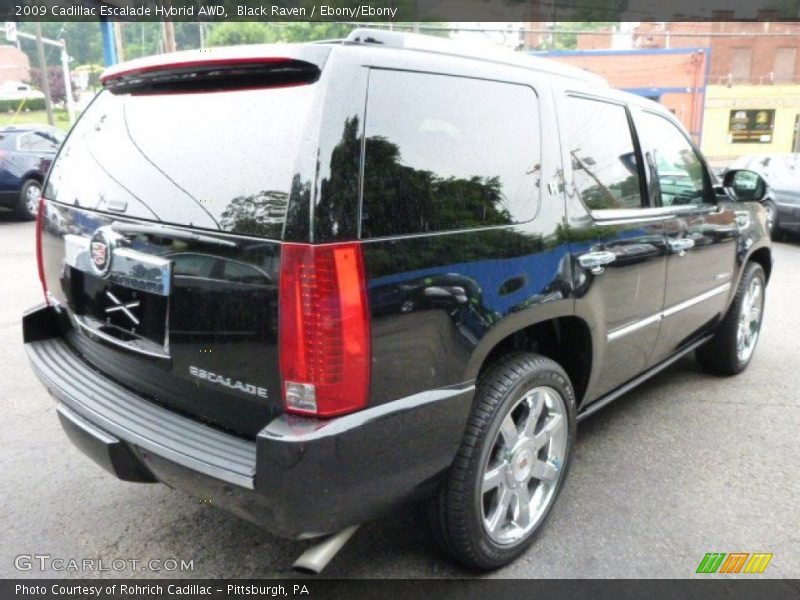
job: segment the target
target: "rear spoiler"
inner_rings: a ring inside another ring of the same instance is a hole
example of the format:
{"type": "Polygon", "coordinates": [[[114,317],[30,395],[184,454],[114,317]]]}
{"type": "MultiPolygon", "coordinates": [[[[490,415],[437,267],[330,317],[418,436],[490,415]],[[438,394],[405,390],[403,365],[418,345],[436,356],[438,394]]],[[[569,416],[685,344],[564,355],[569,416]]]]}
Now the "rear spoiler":
{"type": "Polygon", "coordinates": [[[318,80],[330,47],[318,47],[287,46],[282,49],[295,50],[287,55],[233,55],[229,52],[195,52],[179,53],[125,63],[107,70],[101,77],[104,87],[115,94],[148,94],[208,92],[310,84],[318,80]]]}

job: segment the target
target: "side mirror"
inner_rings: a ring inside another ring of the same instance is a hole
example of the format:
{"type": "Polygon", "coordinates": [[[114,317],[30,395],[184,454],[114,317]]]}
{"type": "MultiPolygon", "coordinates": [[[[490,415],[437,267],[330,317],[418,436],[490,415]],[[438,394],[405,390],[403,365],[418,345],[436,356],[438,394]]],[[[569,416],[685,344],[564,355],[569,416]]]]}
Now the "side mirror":
{"type": "Polygon", "coordinates": [[[730,197],[739,202],[761,201],[766,194],[767,189],[767,185],[764,179],[758,174],[752,171],[746,170],[732,170],[725,173],[723,181],[723,186],[726,192],[730,197]]]}

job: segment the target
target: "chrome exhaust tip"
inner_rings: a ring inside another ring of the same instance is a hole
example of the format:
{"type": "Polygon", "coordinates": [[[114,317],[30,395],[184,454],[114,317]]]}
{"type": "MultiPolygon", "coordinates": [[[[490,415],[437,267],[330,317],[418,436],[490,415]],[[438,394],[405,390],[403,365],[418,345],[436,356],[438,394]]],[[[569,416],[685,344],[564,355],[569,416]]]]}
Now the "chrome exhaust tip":
{"type": "Polygon", "coordinates": [[[293,564],[293,569],[301,573],[314,574],[318,574],[322,572],[327,565],[346,543],[359,527],[358,525],[354,525],[328,537],[307,549],[293,564]]]}

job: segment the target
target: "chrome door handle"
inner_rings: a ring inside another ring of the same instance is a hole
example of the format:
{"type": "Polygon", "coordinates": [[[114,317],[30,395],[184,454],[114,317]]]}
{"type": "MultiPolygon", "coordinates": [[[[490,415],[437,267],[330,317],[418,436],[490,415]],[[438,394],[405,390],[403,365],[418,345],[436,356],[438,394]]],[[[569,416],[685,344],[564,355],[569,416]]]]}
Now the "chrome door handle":
{"type": "Polygon", "coordinates": [[[598,275],[604,272],[604,266],[616,261],[616,255],[610,251],[593,251],[580,255],[577,259],[579,264],[582,268],[587,269],[592,273],[598,275]]]}
{"type": "Polygon", "coordinates": [[[679,239],[669,239],[668,242],[671,251],[679,256],[685,256],[687,250],[693,248],[695,244],[694,240],[687,238],[681,238],[679,239]]]}

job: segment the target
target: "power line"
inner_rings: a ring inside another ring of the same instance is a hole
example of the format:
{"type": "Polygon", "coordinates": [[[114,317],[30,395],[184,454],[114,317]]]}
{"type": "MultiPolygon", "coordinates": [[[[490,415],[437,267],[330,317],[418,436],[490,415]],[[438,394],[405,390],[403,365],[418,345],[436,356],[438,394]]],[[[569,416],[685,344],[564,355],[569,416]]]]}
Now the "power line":
{"type": "MultiPolygon", "coordinates": [[[[421,31],[457,32],[472,33],[532,33],[554,35],[571,35],[580,34],[612,36],[621,33],[614,31],[583,29],[579,30],[540,28],[511,28],[457,27],[435,26],[393,23],[392,26],[394,30],[412,31],[417,29],[421,31]]],[[[797,32],[686,32],[664,31],[631,32],[625,35],[630,35],[642,37],[654,36],[665,37],[695,37],[699,38],[710,37],[800,37],[800,27],[797,32]]],[[[370,23],[349,21],[338,21],[335,23],[363,28],[390,29],[388,24],[381,22],[370,23]]],[[[765,23],[752,21],[747,24],[765,23]]]]}

